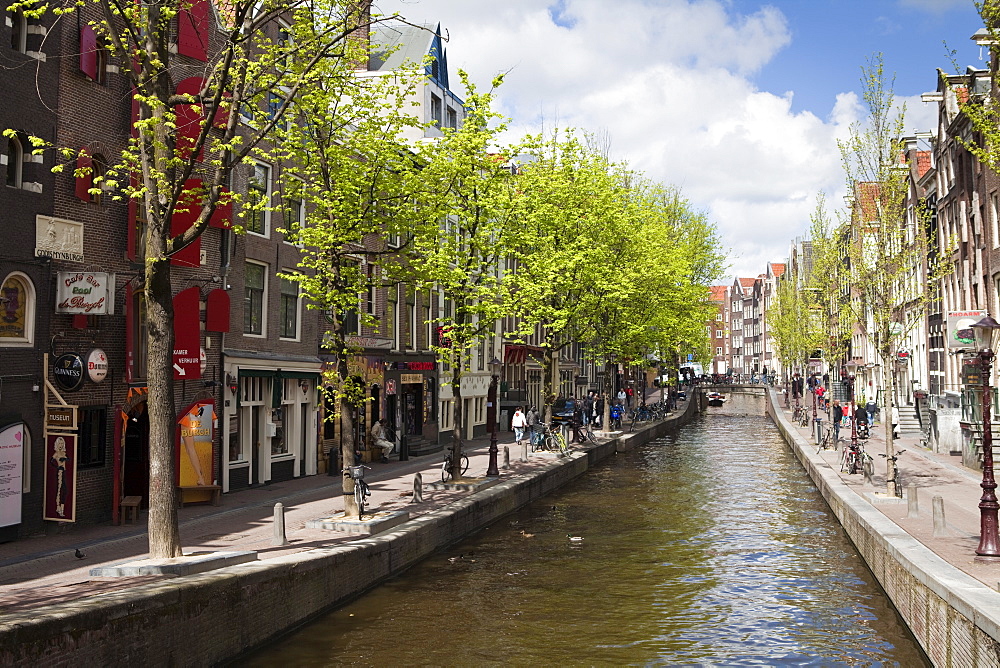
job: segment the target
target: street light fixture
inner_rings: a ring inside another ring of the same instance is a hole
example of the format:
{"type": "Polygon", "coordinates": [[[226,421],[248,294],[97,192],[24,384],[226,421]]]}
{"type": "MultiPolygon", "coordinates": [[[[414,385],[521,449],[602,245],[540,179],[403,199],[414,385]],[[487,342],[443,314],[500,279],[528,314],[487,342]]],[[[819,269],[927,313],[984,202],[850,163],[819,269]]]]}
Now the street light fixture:
{"type": "Polygon", "coordinates": [[[856,423],[855,386],[855,376],[858,366],[857,362],[851,361],[844,365],[848,371],[848,378],[849,398],[851,406],[851,446],[853,450],[857,450],[858,443],[858,439],[856,423]]]}
{"type": "Polygon", "coordinates": [[[996,557],[1000,556],[1000,540],[998,540],[998,502],[995,492],[997,485],[994,478],[993,466],[991,412],[992,400],[990,381],[992,362],[995,357],[996,338],[1000,324],[989,315],[972,325],[979,358],[981,362],[982,395],[983,445],[983,478],[981,484],[983,492],[979,505],[980,511],[981,537],[976,553],[981,556],[996,557]]]}
{"type": "Polygon", "coordinates": [[[487,399],[487,419],[490,431],[489,463],[486,476],[499,476],[497,436],[498,425],[497,400],[497,392],[499,376],[502,363],[494,356],[488,364],[491,375],[491,379],[487,399]]]}

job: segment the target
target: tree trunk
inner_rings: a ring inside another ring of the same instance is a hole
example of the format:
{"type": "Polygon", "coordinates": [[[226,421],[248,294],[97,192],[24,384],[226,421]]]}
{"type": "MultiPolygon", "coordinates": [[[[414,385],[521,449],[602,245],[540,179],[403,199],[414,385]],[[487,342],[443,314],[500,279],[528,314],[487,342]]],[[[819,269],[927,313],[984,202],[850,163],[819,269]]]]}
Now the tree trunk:
{"type": "Polygon", "coordinates": [[[611,431],[610,421],[611,399],[613,391],[612,370],[612,363],[606,360],[605,365],[604,396],[604,402],[602,420],[602,430],[606,432],[611,431]]]}
{"type": "MultiPolygon", "coordinates": [[[[355,462],[355,450],[354,423],[351,404],[347,395],[342,395],[339,400],[341,453],[344,464],[342,488],[345,517],[359,517],[359,508],[354,495],[355,482],[350,473],[350,468],[355,462]]],[[[346,373],[346,360],[338,360],[338,368],[342,365],[346,373]]]]}
{"type": "Polygon", "coordinates": [[[558,370],[558,356],[550,345],[544,349],[542,363],[543,385],[542,410],[543,422],[547,423],[551,423],[552,417],[552,408],[554,401],[557,386],[558,370]]]}
{"type": "MultiPolygon", "coordinates": [[[[174,339],[173,326],[173,307],[169,260],[162,254],[146,256],[165,258],[147,262],[145,294],[147,302],[147,367],[150,471],[148,537],[150,558],[172,558],[182,556],[178,524],[174,437],[176,429],[176,419],[174,403],[173,358],[174,339]]],[[[151,238],[161,238],[151,233],[151,238]]],[[[150,239],[150,246],[156,242],[150,239]]]]}
{"type": "Polygon", "coordinates": [[[896,481],[889,478],[889,473],[892,468],[892,458],[894,454],[894,432],[892,424],[892,411],[895,404],[895,387],[894,376],[889,365],[894,363],[890,354],[882,354],[882,367],[884,371],[884,394],[885,398],[883,412],[885,439],[886,473],[886,496],[895,496],[897,492],[896,481]]]}

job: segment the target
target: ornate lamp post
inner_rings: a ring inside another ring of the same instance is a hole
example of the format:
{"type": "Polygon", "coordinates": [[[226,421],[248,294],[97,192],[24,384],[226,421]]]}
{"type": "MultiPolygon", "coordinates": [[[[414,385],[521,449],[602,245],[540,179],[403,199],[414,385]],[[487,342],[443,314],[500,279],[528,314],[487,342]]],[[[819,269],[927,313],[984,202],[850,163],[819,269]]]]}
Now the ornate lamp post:
{"type": "Polygon", "coordinates": [[[996,557],[1000,556],[1000,540],[998,540],[998,502],[995,492],[997,485],[994,478],[993,466],[991,413],[992,405],[990,378],[994,354],[995,337],[1000,324],[988,315],[972,326],[979,358],[981,362],[982,393],[983,447],[983,478],[981,484],[983,492],[979,505],[980,511],[981,537],[976,553],[981,556],[996,557]]]}
{"type": "Polygon", "coordinates": [[[488,363],[491,377],[487,400],[487,420],[490,432],[489,461],[486,476],[499,476],[497,434],[498,427],[497,394],[499,375],[501,368],[501,362],[495,357],[488,363]]]}

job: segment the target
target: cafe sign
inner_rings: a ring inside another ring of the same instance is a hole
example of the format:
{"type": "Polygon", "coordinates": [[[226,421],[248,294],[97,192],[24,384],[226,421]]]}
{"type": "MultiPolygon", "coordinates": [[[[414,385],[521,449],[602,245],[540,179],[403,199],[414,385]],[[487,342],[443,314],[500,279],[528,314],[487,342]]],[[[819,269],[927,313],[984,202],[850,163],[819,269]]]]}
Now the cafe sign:
{"type": "Polygon", "coordinates": [[[107,315],[113,314],[115,274],[106,272],[57,272],[56,312],[70,314],[107,315]]]}
{"type": "Polygon", "coordinates": [[[54,362],[52,366],[52,372],[57,386],[61,389],[67,391],[74,391],[79,389],[83,385],[85,376],[84,375],[85,364],[83,359],[78,353],[68,353],[59,356],[54,362]]]}
{"type": "Polygon", "coordinates": [[[96,383],[100,383],[106,378],[108,371],[108,361],[105,352],[101,349],[95,348],[88,354],[87,361],[87,375],[91,382],[96,383]]]}

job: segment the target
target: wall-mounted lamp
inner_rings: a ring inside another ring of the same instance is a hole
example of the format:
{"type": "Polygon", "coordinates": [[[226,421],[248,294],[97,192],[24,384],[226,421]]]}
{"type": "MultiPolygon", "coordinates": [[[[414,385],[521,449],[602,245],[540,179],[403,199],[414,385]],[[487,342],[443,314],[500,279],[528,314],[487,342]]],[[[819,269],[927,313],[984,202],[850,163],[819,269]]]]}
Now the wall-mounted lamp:
{"type": "Polygon", "coordinates": [[[304,395],[308,393],[311,387],[311,383],[308,379],[300,379],[298,384],[304,395]]]}
{"type": "Polygon", "coordinates": [[[228,372],[226,375],[226,383],[229,389],[233,395],[236,395],[238,387],[237,378],[228,372]]]}

